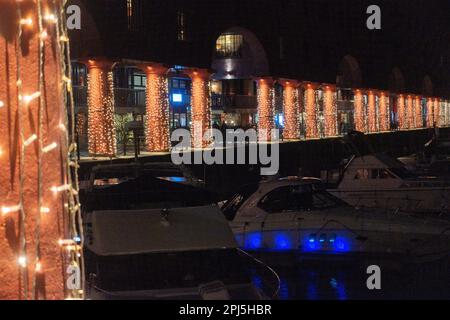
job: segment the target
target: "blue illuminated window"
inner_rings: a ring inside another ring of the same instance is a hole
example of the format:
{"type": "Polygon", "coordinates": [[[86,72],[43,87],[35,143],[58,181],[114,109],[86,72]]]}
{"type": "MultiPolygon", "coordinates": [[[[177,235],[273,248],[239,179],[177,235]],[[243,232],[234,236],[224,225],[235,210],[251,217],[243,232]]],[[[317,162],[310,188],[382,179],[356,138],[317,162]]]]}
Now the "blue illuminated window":
{"type": "Polygon", "coordinates": [[[179,103],[183,102],[183,99],[182,94],[181,94],[176,93],[172,94],[172,101],[175,102],[179,103]]]}

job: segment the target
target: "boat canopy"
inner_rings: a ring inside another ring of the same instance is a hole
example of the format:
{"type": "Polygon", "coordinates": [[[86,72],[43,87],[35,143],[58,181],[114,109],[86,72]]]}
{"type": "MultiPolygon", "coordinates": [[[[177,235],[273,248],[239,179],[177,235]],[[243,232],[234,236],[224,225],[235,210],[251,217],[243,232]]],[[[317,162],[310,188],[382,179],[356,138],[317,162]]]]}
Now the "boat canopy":
{"type": "Polygon", "coordinates": [[[159,209],[112,211],[95,211],[88,214],[85,220],[85,232],[86,236],[85,243],[88,249],[98,255],[109,256],[152,253],[224,249],[237,247],[233,234],[225,218],[217,206],[203,206],[201,207],[194,207],[176,208],[167,210],[159,209]]]}

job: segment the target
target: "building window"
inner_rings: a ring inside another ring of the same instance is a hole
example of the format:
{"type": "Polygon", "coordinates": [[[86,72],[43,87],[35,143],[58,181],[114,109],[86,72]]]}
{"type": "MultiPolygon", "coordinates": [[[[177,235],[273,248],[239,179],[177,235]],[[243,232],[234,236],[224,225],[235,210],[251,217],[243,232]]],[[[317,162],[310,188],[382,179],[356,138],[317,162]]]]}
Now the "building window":
{"type": "Polygon", "coordinates": [[[187,40],[186,23],[186,15],[184,11],[180,10],[177,13],[177,39],[180,41],[185,41],[187,40]]]}
{"type": "Polygon", "coordinates": [[[217,39],[216,44],[216,58],[241,58],[242,54],[243,36],[239,34],[233,34],[229,33],[227,34],[223,34],[217,39]]]}

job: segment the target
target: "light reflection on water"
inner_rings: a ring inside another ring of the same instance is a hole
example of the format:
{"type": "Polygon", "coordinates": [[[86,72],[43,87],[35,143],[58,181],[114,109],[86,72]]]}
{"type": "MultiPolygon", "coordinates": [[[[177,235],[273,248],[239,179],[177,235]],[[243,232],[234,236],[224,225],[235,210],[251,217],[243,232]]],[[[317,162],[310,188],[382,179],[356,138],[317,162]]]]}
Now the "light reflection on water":
{"type": "MultiPolygon", "coordinates": [[[[448,258],[444,261],[427,263],[419,265],[401,264],[396,261],[385,262],[375,261],[368,259],[355,260],[350,262],[334,261],[327,259],[323,261],[316,260],[312,263],[301,261],[293,264],[278,266],[273,266],[280,277],[280,286],[279,299],[286,300],[320,300],[385,299],[450,299],[450,262],[448,258]],[[366,286],[366,281],[369,276],[366,271],[368,266],[374,264],[381,265],[381,290],[369,290],[366,286]]],[[[263,285],[263,279],[254,275],[253,282],[260,289],[263,285]]],[[[270,261],[266,258],[265,262],[270,265],[270,261]]]]}

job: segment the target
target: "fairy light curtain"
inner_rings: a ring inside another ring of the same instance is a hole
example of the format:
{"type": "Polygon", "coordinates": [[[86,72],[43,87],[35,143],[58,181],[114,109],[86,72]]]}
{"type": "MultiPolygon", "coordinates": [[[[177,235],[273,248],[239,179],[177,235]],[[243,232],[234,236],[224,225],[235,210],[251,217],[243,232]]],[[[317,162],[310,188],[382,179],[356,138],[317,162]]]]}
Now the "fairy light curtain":
{"type": "Polygon", "coordinates": [[[426,100],[426,120],[427,126],[428,128],[432,128],[434,124],[434,107],[433,98],[429,98],[429,96],[426,100]]]}
{"type": "Polygon", "coordinates": [[[304,92],[304,103],[306,118],[306,133],[305,135],[307,139],[312,139],[319,138],[317,110],[318,109],[316,92],[317,86],[310,83],[305,85],[304,92]]]}
{"type": "Polygon", "coordinates": [[[88,65],[88,146],[90,155],[100,155],[113,157],[117,154],[116,136],[116,132],[114,124],[114,88],[112,66],[113,68],[113,62],[104,60],[99,61],[89,60],[88,65]]]}
{"type": "Polygon", "coordinates": [[[273,86],[274,82],[272,78],[256,78],[257,83],[258,123],[258,141],[270,141],[271,137],[271,131],[275,128],[274,119],[275,108],[274,105],[274,88],[273,86]]]}
{"type": "Polygon", "coordinates": [[[368,129],[369,132],[373,133],[378,131],[377,118],[377,101],[376,94],[377,93],[372,90],[371,89],[368,93],[367,117],[368,129]]]}
{"type": "Polygon", "coordinates": [[[367,110],[366,105],[362,91],[358,89],[356,89],[354,93],[354,113],[355,129],[358,131],[363,132],[367,132],[367,110]]]}
{"type": "Polygon", "coordinates": [[[405,129],[407,128],[406,111],[406,107],[405,98],[401,93],[397,98],[397,109],[398,125],[399,129],[405,129]]]}
{"type": "Polygon", "coordinates": [[[434,125],[439,126],[439,111],[440,99],[438,98],[434,98],[433,103],[433,121],[434,125]]]}
{"type": "Polygon", "coordinates": [[[407,129],[415,128],[414,119],[414,115],[415,115],[414,111],[413,98],[411,95],[408,95],[406,99],[406,111],[407,129]]]}
{"type": "Polygon", "coordinates": [[[207,134],[211,128],[211,98],[210,100],[211,91],[209,78],[210,78],[209,70],[192,68],[184,70],[184,71],[190,78],[192,82],[191,91],[191,117],[192,121],[191,128],[192,146],[195,148],[202,148],[208,146],[210,142],[207,134]]]}
{"type": "Polygon", "coordinates": [[[300,139],[299,113],[299,105],[298,88],[299,84],[298,81],[292,80],[281,80],[280,83],[283,87],[283,111],[285,120],[285,124],[283,132],[283,139],[300,139]]]}
{"type": "Polygon", "coordinates": [[[170,145],[169,115],[168,82],[166,74],[168,69],[162,65],[156,64],[148,64],[140,67],[146,74],[147,83],[146,90],[146,109],[147,119],[145,129],[146,143],[148,151],[153,152],[162,152],[169,151],[170,145]]]}
{"type": "Polygon", "coordinates": [[[389,113],[390,115],[389,102],[389,94],[383,91],[379,93],[379,129],[381,132],[390,130],[390,118],[389,113]]]}
{"type": "MultiPolygon", "coordinates": [[[[50,299],[83,298],[83,284],[66,287],[66,271],[69,264],[83,272],[81,222],[76,169],[76,146],[73,140],[69,141],[68,131],[74,132],[74,121],[68,126],[66,105],[70,106],[73,115],[73,103],[70,76],[70,55],[66,31],[63,25],[64,2],[60,0],[0,0],[0,204],[1,208],[0,239],[0,299],[50,299]]],[[[80,281],[84,279],[81,272],[80,281]]]]}
{"type": "Polygon", "coordinates": [[[332,85],[325,85],[323,89],[323,97],[324,129],[324,133],[326,137],[337,136],[338,134],[337,127],[338,129],[337,118],[337,96],[336,87],[332,85]]]}

